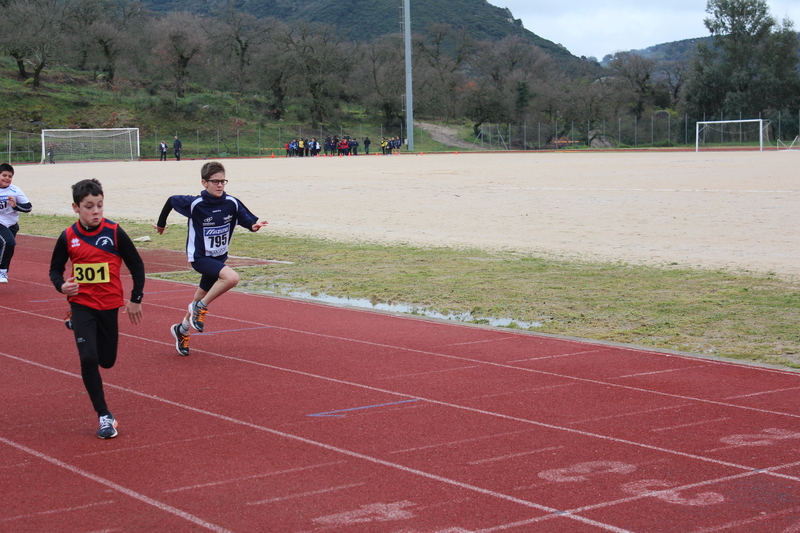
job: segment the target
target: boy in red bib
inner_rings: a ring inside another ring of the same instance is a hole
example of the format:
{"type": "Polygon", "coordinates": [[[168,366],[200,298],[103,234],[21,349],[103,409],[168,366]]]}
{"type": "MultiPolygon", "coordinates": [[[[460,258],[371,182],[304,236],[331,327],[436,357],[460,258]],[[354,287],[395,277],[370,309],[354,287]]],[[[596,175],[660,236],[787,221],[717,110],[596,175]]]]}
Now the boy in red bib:
{"type": "Polygon", "coordinates": [[[144,264],[130,237],[115,223],[103,217],[103,191],[99,180],[81,180],[73,186],[73,209],[79,216],[79,221],[66,229],[57,239],[50,264],[50,278],[56,289],[67,296],[71,310],[71,323],[79,354],[83,381],[99,420],[98,438],[109,439],[117,436],[117,422],[107,407],[99,368],[110,369],[116,361],[118,341],[118,310],[122,306],[133,324],[140,324],[142,316],[141,303],[145,278],[144,264]],[[130,301],[125,305],[120,273],[123,261],[132,275],[133,284],[130,301]],[[65,281],[64,273],[67,260],[72,261],[73,275],[65,281]]]}

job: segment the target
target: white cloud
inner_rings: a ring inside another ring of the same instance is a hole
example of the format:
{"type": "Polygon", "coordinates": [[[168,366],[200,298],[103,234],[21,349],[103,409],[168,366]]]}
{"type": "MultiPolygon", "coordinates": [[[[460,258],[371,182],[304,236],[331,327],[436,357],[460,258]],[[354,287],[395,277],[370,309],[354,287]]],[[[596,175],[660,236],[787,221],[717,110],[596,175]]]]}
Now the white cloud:
{"type": "MultiPolygon", "coordinates": [[[[644,2],[640,0],[623,0],[613,1],[569,0],[560,2],[535,0],[489,0],[493,5],[509,8],[515,18],[522,20],[524,27],[541,37],[563,45],[575,56],[593,56],[600,59],[619,50],[643,49],[657,44],[710,35],[702,22],[709,15],[705,12],[706,0],[674,0],[670,2],[644,2]]],[[[800,30],[800,2],[796,0],[767,0],[771,15],[780,21],[786,17],[792,20],[796,30],[800,30]]]]}

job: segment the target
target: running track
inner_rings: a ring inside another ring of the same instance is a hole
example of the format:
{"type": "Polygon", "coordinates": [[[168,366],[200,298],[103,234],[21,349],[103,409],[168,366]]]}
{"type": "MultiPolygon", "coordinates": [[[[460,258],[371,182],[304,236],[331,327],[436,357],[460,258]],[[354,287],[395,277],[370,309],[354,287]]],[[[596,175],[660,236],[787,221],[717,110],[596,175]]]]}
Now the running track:
{"type": "MultiPolygon", "coordinates": [[[[127,532],[131,531],[464,533],[471,532],[800,532],[800,373],[631,348],[335,307],[281,298],[229,293],[212,305],[205,335],[193,334],[190,357],[177,356],[168,326],[179,319],[195,288],[186,284],[148,280],[144,303],[145,323],[135,328],[121,315],[122,334],[117,367],[103,373],[109,406],[120,422],[120,437],[105,442],[95,437],[96,421],[80,379],[74,340],[61,323],[67,305],[46,277],[53,240],[21,236],[8,285],[0,287],[3,322],[0,364],[0,532],[127,532]]],[[[149,272],[187,268],[180,253],[144,251],[149,272]]]]}

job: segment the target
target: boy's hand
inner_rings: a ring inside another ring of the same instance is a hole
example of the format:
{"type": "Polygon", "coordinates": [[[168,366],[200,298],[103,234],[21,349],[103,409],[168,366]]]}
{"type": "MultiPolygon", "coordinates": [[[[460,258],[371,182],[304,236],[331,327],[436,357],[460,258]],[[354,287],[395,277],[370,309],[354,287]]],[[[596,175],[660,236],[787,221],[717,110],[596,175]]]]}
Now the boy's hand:
{"type": "Polygon", "coordinates": [[[142,317],[142,306],[140,303],[136,303],[129,301],[123,311],[124,314],[128,314],[130,320],[132,324],[137,325],[141,323],[142,317]]]}
{"type": "Polygon", "coordinates": [[[70,276],[66,281],[61,287],[61,292],[68,296],[74,296],[78,294],[79,290],[79,284],[74,282],[75,278],[70,276]]]}
{"type": "Polygon", "coordinates": [[[17,204],[16,197],[12,196],[8,196],[8,206],[12,208],[16,207],[17,204]]]}
{"type": "Polygon", "coordinates": [[[167,227],[168,226],[163,227],[159,227],[155,224],[153,224],[153,228],[156,230],[159,235],[162,235],[167,227]]]}
{"type": "Polygon", "coordinates": [[[252,227],[252,231],[255,232],[264,227],[269,223],[265,219],[265,221],[255,223],[252,227]]]}

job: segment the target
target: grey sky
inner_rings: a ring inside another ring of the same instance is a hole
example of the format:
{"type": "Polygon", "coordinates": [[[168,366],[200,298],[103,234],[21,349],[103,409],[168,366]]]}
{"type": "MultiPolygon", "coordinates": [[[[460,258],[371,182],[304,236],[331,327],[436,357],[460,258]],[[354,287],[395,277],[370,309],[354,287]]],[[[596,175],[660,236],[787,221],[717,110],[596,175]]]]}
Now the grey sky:
{"type": "MultiPolygon", "coordinates": [[[[707,4],[706,0],[674,0],[670,1],[636,0],[617,0],[613,1],[597,0],[488,0],[492,5],[509,8],[516,19],[521,19],[525,28],[546,39],[563,45],[575,56],[593,56],[600,60],[607,54],[634,49],[641,49],[658,44],[710,35],[702,22],[708,15],[705,10],[707,4]]],[[[800,31],[800,0],[767,0],[771,15],[780,21],[786,17],[792,20],[796,31],[800,31]]]]}

